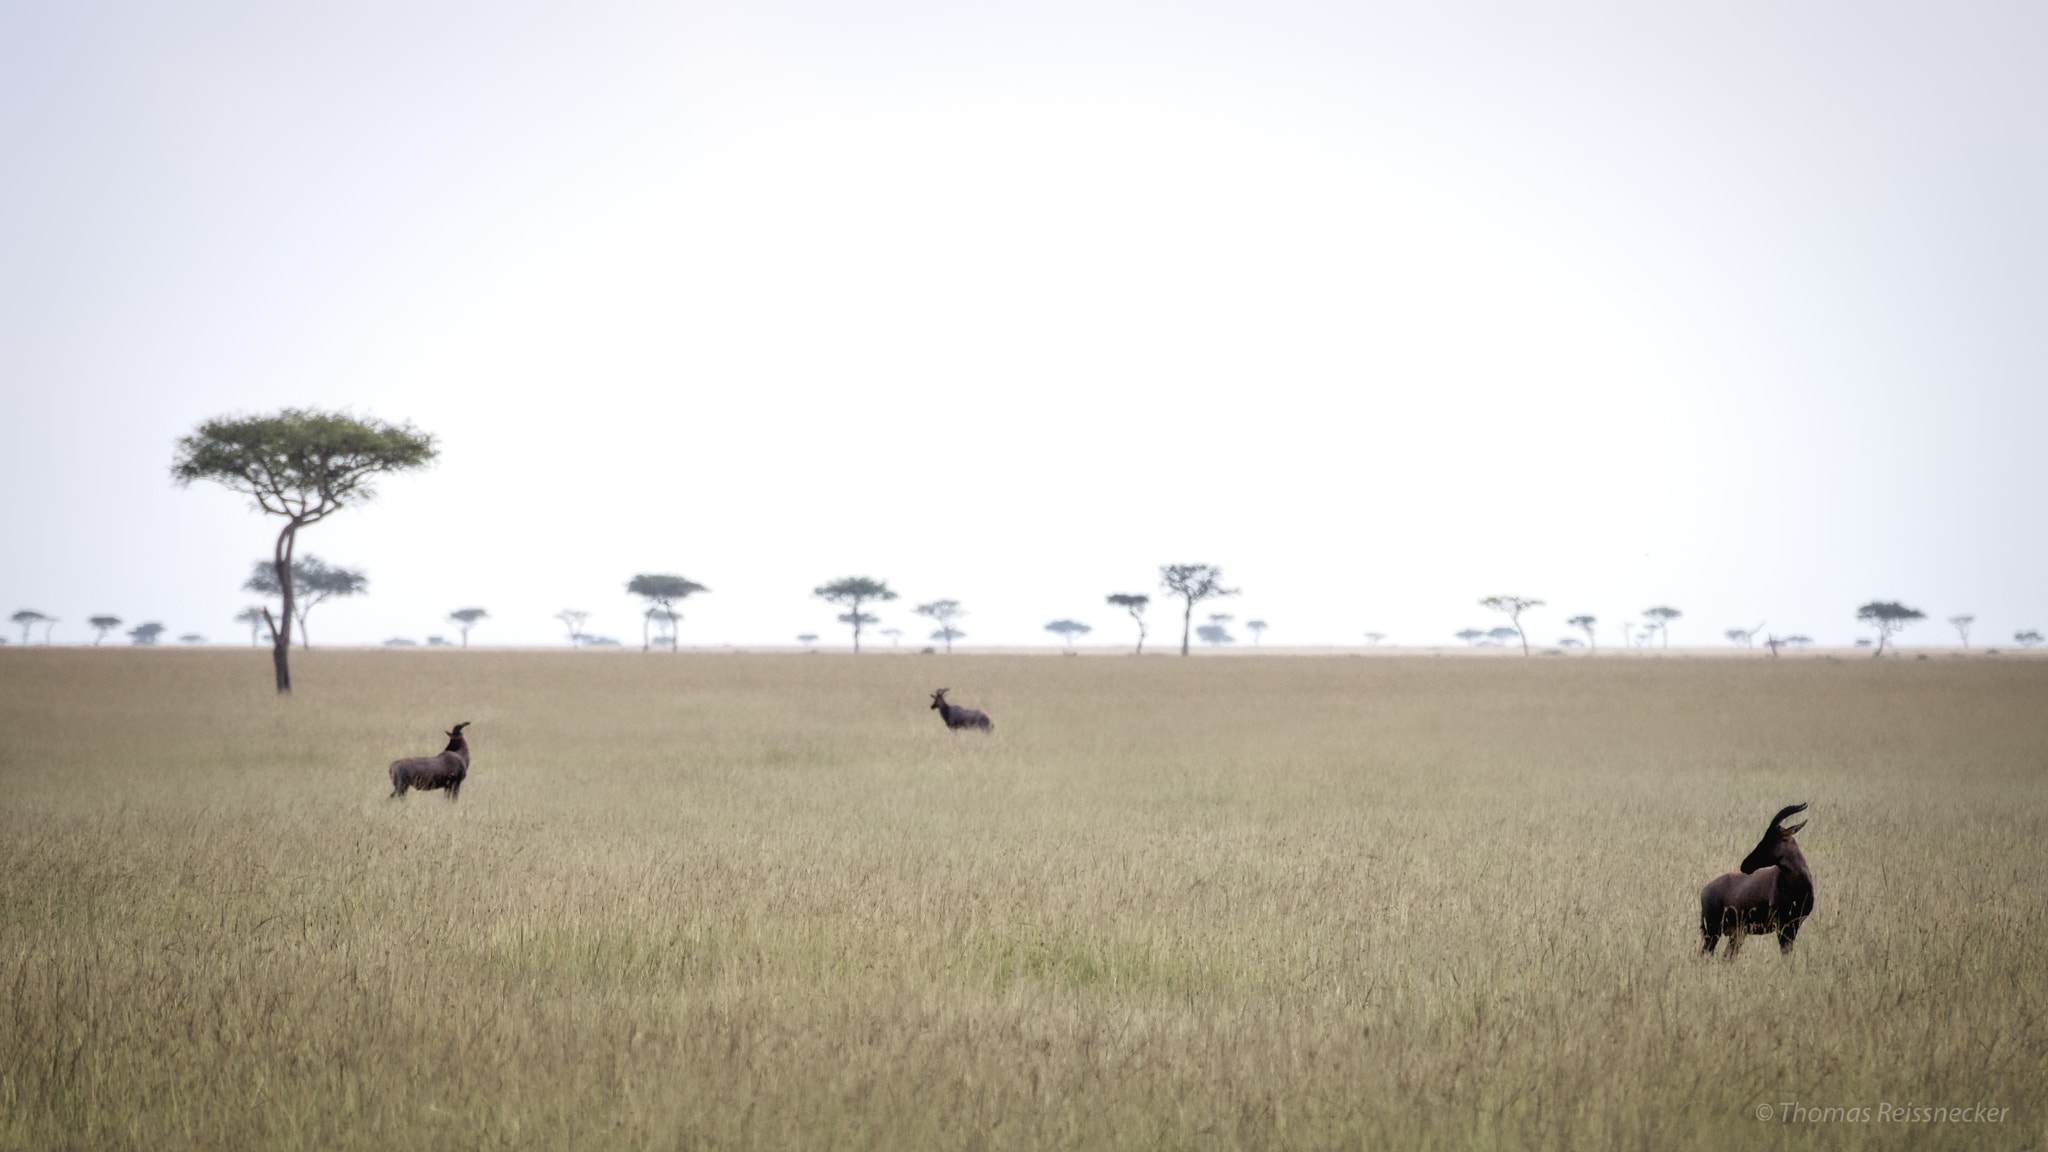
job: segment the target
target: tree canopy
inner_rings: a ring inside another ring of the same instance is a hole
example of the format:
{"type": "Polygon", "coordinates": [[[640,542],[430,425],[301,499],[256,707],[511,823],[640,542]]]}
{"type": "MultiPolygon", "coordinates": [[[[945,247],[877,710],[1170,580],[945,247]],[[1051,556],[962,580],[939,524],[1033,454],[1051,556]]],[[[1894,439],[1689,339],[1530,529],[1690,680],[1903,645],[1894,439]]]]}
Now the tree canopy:
{"type": "Polygon", "coordinates": [[[462,638],[462,646],[466,648],[469,631],[482,619],[488,618],[489,614],[484,608],[472,607],[457,610],[449,614],[448,619],[456,625],[462,638]]]}
{"type": "Polygon", "coordinates": [[[271,416],[218,417],[201,423],[192,434],[178,439],[171,470],[174,483],[183,488],[203,479],[250,497],[260,511],[284,518],[273,556],[283,609],[274,627],[273,657],[277,692],[290,694],[289,646],[297,595],[291,567],[297,531],[343,508],[372,499],[377,476],[426,467],[438,453],[434,437],[411,426],[311,408],[286,408],[271,416]]]}
{"type": "Polygon", "coordinates": [[[1067,648],[1071,649],[1076,638],[1092,632],[1092,626],[1087,624],[1069,619],[1061,619],[1049,623],[1044,627],[1048,631],[1058,634],[1067,648]]]}
{"type": "Polygon", "coordinates": [[[1669,648],[1669,622],[1683,616],[1681,610],[1668,606],[1657,606],[1645,610],[1643,615],[1652,621],[1652,627],[1657,629],[1662,633],[1663,647],[1669,648]]]}
{"type": "Polygon", "coordinates": [[[1220,566],[1205,564],[1168,564],[1160,567],[1161,583],[1169,592],[1185,600],[1183,636],[1180,655],[1188,656],[1193,607],[1198,603],[1211,598],[1237,595],[1240,590],[1226,587],[1222,584],[1223,573],[1220,566]]]}
{"type": "Polygon", "coordinates": [[[10,618],[13,623],[22,626],[22,643],[26,646],[30,641],[30,630],[35,624],[49,622],[54,624],[54,619],[37,610],[23,609],[13,614],[10,618]]]}
{"type": "Polygon", "coordinates": [[[99,645],[107,632],[120,626],[123,622],[120,617],[109,615],[97,615],[90,618],[88,622],[96,631],[94,646],[99,645]]]}
{"type": "Polygon", "coordinates": [[[877,619],[861,612],[862,605],[871,602],[884,602],[897,599],[899,594],[889,588],[886,582],[863,576],[842,578],[816,588],[814,595],[829,602],[848,608],[848,612],[839,617],[840,621],[852,625],[855,655],[860,653],[860,637],[863,626],[877,619]]]}
{"type": "MultiPolygon", "coordinates": [[[[294,617],[299,628],[301,647],[310,647],[309,615],[311,610],[330,598],[343,598],[365,593],[367,588],[367,576],[362,570],[333,566],[311,552],[292,560],[289,567],[295,592],[294,617]]],[[[274,562],[258,559],[253,564],[251,574],[242,586],[243,590],[271,596],[281,596],[282,589],[274,562]]]]}
{"type": "Polygon", "coordinates": [[[952,638],[966,635],[955,628],[956,621],[968,614],[956,599],[942,599],[916,606],[913,610],[914,614],[926,616],[941,626],[933,635],[934,640],[943,638],[950,654],[952,638]]]}
{"type": "Polygon", "coordinates": [[[1878,632],[1876,656],[1881,656],[1889,638],[1911,623],[1925,618],[1925,613],[1917,609],[1909,608],[1898,602],[1872,601],[1860,607],[1855,615],[1858,620],[1874,627],[1878,632]]]}
{"type": "Polygon", "coordinates": [[[1516,596],[1497,595],[1485,597],[1479,601],[1481,606],[1504,613],[1509,617],[1515,637],[1519,639],[1525,657],[1529,654],[1526,634],[1519,621],[1520,615],[1528,609],[1544,606],[1544,600],[1516,596]]]}
{"type": "Polygon", "coordinates": [[[1150,601],[1150,596],[1143,594],[1119,594],[1109,594],[1106,600],[1107,604],[1124,609],[1132,617],[1138,628],[1138,639],[1134,654],[1141,655],[1144,641],[1147,634],[1143,614],[1150,601]]]}
{"type": "Polygon", "coordinates": [[[673,626],[683,617],[674,609],[674,603],[695,593],[709,591],[706,587],[681,576],[672,574],[638,574],[628,582],[627,591],[650,602],[650,610],[643,618],[643,652],[649,648],[648,623],[656,619],[654,608],[662,611],[668,624],[667,634],[672,652],[677,651],[677,629],[673,626]]]}

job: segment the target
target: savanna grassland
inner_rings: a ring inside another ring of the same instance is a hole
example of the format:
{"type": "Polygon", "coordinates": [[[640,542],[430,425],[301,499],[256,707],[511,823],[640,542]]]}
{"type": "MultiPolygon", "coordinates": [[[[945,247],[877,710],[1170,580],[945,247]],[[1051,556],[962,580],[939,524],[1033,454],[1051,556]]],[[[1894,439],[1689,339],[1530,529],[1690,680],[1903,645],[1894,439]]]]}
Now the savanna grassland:
{"type": "Polygon", "coordinates": [[[296,697],[272,697],[267,651],[12,649],[0,660],[0,1148],[1631,1148],[2042,1147],[2048,1133],[2048,660],[1236,658],[314,651],[295,657],[296,697]],[[1811,800],[1803,844],[1819,904],[1790,959],[1759,939],[1733,964],[1698,959],[1697,889],[1753,847],[1772,811],[1811,800]],[[458,804],[434,794],[387,800],[390,759],[434,752],[454,721],[470,720],[475,763],[458,804]],[[1986,1106],[2009,1109],[2001,1125],[1758,1120],[1787,1101],[1810,1107],[1986,1106]],[[946,732],[925,703],[937,686],[996,717],[995,735],[946,732]]]}

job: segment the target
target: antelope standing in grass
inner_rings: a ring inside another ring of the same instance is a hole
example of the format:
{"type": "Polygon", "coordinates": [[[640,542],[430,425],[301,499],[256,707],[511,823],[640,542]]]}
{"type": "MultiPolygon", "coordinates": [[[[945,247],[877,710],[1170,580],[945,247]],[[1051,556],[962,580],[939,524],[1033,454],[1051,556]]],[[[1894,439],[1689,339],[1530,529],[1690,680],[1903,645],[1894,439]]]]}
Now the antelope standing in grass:
{"type": "Polygon", "coordinates": [[[1739,871],[1720,876],[1700,890],[1703,955],[1712,955],[1721,936],[1729,936],[1728,957],[1732,962],[1747,935],[1777,933],[1782,953],[1790,953],[1803,920],[1813,912],[1815,898],[1811,873],[1794,837],[1806,822],[1786,828],[1780,822],[1809,807],[1804,803],[1785,807],[1773,818],[1757,846],[1742,861],[1739,871]]]}
{"type": "Polygon", "coordinates": [[[457,798],[470,762],[470,750],[462,730],[471,722],[461,722],[448,732],[449,742],[446,748],[436,756],[399,759],[390,765],[390,774],[394,789],[392,798],[399,798],[410,788],[424,791],[445,789],[451,802],[457,798]]]}
{"type": "Polygon", "coordinates": [[[992,720],[985,712],[952,704],[943,699],[950,689],[943,688],[933,693],[931,708],[939,711],[949,729],[976,728],[986,732],[992,732],[992,720]]]}

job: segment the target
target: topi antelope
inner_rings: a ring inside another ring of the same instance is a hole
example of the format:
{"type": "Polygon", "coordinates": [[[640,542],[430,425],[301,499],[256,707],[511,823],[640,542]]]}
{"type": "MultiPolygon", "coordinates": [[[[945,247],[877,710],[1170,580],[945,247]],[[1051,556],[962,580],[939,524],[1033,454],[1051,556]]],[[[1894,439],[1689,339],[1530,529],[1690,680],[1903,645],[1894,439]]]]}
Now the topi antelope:
{"type": "Polygon", "coordinates": [[[436,756],[400,759],[391,763],[390,772],[394,790],[390,797],[399,798],[410,788],[424,791],[445,789],[451,802],[457,798],[470,762],[470,750],[462,730],[471,722],[461,722],[448,732],[449,742],[446,748],[436,756]]]}
{"type": "Polygon", "coordinates": [[[977,728],[986,732],[992,732],[992,721],[987,714],[978,710],[953,705],[943,698],[950,689],[943,688],[933,693],[931,708],[939,711],[949,729],[977,728]]]}
{"type": "Polygon", "coordinates": [[[1809,807],[1803,803],[1782,808],[1772,820],[1758,845],[1742,861],[1739,872],[1724,874],[1701,889],[1701,927],[1704,939],[1703,954],[1712,955],[1722,934],[1729,937],[1728,959],[1733,960],[1747,935],[1777,932],[1782,953],[1790,953],[1801,925],[1814,909],[1814,891],[1811,874],[1794,836],[1806,823],[1781,828],[1781,821],[1809,807]]]}

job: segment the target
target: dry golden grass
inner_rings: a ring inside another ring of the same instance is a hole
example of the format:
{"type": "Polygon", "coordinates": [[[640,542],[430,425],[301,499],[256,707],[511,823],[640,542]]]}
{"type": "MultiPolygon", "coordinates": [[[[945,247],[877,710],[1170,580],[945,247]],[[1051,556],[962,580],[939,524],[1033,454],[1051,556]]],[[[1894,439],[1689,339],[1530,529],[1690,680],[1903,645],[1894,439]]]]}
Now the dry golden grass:
{"type": "Polygon", "coordinates": [[[13,649],[0,653],[0,1142],[6,1148],[1646,1148],[2039,1147],[2048,1133],[2048,770],[2048,662],[1325,658],[1216,659],[316,651],[297,658],[298,697],[271,698],[264,652],[13,649]],[[1777,806],[1806,799],[1820,905],[1789,960],[1759,940],[1733,965],[1696,959],[1696,889],[1740,860],[1777,806]],[[427,794],[388,802],[384,766],[470,719],[476,764],[458,805],[427,794]],[[1987,1105],[2011,1109],[2002,1125],[1759,1122],[1757,1105],[1987,1105]],[[996,716],[995,736],[946,732],[924,704],[936,686],[996,716]]]}

